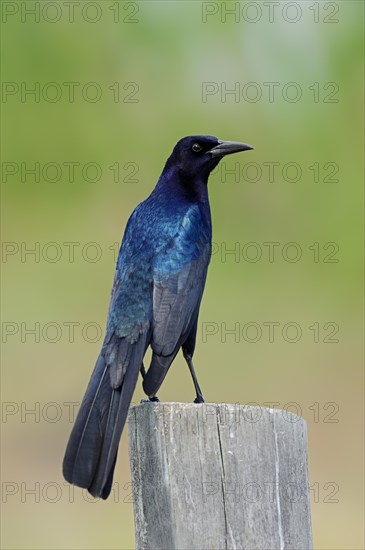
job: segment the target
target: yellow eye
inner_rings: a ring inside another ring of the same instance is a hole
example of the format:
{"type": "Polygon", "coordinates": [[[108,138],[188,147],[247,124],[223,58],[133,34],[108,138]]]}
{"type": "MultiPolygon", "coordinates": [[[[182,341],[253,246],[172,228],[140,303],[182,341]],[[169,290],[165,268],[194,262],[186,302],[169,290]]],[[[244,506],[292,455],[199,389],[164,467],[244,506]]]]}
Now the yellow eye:
{"type": "Polygon", "coordinates": [[[199,153],[202,149],[202,145],[201,147],[198,143],[194,143],[192,147],[192,150],[197,153],[198,151],[199,153]]]}

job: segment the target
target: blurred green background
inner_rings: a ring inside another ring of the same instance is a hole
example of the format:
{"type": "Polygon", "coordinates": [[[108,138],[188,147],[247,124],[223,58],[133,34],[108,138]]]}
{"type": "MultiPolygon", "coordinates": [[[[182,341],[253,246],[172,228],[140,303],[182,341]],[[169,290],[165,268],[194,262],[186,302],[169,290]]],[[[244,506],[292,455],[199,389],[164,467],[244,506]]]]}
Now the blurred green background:
{"type": "MultiPolygon", "coordinates": [[[[254,144],[256,151],[228,158],[209,181],[215,246],[201,311],[196,360],[199,379],[207,401],[234,403],[267,403],[301,413],[308,422],[312,517],[315,549],[363,549],[362,234],[363,212],[363,3],[358,1],[277,3],[275,9],[262,2],[202,3],[198,1],[90,2],[79,1],[71,7],[59,2],[2,2],[2,170],[3,287],[2,292],[2,548],[7,549],[129,549],[135,546],[126,432],[123,436],[115,477],[117,490],[107,502],[89,502],[79,489],[71,490],[61,477],[61,462],[71,426],[69,413],[82,396],[101,344],[114,270],[116,248],[133,207],[150,193],[175,142],[184,135],[203,133],[254,144]],[[272,343],[266,323],[278,322],[272,343]],[[238,89],[239,96],[224,94],[224,89],[238,89]],[[278,243],[270,260],[268,243],[278,243]],[[278,163],[272,178],[267,163],[278,163]],[[39,178],[25,171],[33,167],[40,172],[39,178]],[[213,94],[202,97],[207,82],[213,94]],[[269,83],[275,82],[274,96],[269,96],[269,83]],[[295,250],[301,250],[301,258],[294,262],[295,250]],[[236,326],[238,335],[224,333],[236,326]],[[74,178],[68,171],[74,161],[74,178]],[[252,262],[258,250],[263,256],[252,262]],[[73,322],[74,338],[68,335],[73,322]],[[74,99],[68,93],[73,85],[74,99]]],[[[177,358],[158,396],[165,401],[192,401],[192,383],[182,357],[177,358]]],[[[139,381],[134,402],[144,397],[139,381]]]]}

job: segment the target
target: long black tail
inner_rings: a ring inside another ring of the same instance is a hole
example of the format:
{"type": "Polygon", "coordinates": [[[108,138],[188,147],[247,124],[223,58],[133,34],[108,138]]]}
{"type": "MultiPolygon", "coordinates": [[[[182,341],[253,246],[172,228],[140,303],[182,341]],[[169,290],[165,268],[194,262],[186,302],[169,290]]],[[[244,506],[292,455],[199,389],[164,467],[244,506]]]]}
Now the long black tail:
{"type": "Polygon", "coordinates": [[[126,369],[120,387],[112,388],[110,376],[110,366],[107,366],[104,357],[100,354],[97,361],[78,414],[69,439],[63,463],[63,475],[68,482],[86,489],[95,497],[107,498],[111,490],[114,469],[117,456],[118,446],[124,425],[126,421],[129,407],[138,376],[140,362],[132,362],[126,369]]]}

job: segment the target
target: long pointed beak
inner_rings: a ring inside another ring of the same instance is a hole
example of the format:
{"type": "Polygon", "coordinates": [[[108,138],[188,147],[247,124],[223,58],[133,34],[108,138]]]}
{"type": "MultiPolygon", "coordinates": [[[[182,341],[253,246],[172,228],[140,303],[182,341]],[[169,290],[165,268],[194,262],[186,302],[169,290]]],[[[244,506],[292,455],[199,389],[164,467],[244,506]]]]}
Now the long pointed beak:
{"type": "Polygon", "coordinates": [[[249,150],[253,150],[255,148],[252,146],[244,143],[228,141],[219,141],[219,144],[207,152],[209,154],[213,157],[221,156],[221,157],[238,152],[249,150]]]}

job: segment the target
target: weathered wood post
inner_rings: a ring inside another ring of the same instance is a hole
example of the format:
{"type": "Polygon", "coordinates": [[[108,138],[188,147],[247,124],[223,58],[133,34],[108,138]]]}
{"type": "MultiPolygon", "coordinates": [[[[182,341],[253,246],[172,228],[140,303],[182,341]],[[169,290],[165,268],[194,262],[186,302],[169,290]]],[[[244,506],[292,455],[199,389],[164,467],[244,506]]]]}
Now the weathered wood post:
{"type": "Polygon", "coordinates": [[[136,550],[199,550],[218,549],[261,550],[311,550],[312,543],[307,462],[307,438],[305,421],[300,417],[283,410],[223,404],[144,403],[131,408],[129,422],[129,449],[134,501],[136,550]]]}

